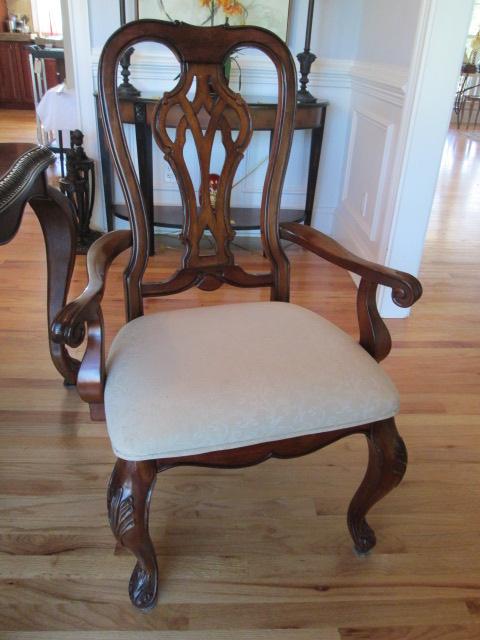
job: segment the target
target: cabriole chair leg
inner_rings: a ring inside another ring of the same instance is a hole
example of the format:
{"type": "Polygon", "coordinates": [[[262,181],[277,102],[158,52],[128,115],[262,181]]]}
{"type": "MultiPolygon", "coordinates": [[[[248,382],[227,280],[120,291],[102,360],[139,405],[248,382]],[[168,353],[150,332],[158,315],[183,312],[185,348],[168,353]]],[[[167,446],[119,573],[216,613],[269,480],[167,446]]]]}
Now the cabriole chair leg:
{"type": "Polygon", "coordinates": [[[110,525],[116,539],[136,556],[137,562],[131,577],[129,585],[129,595],[134,606],[142,610],[149,610],[155,606],[158,594],[158,569],[153,545],[148,530],[148,524],[150,500],[156,477],[156,466],[154,460],[135,462],[117,459],[110,481],[108,492],[108,509],[110,525]]]}
{"type": "Polygon", "coordinates": [[[350,504],[348,512],[348,528],[353,539],[356,552],[364,554],[371,550],[376,544],[375,534],[366,521],[366,515],[372,506],[399,484],[405,473],[407,466],[407,451],[405,445],[396,428],[395,422],[393,418],[372,424],[366,433],[369,451],[369,458],[367,470],[364,478],[350,504]]]}

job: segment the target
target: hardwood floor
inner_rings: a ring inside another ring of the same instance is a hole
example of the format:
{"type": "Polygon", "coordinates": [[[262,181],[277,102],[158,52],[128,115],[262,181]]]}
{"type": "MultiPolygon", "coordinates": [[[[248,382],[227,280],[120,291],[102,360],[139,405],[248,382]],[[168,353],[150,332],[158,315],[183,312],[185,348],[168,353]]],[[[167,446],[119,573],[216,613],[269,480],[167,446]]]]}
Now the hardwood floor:
{"type": "Polygon", "coordinates": [[[0,142],[36,142],[36,128],[35,111],[26,110],[0,109],[0,142]]]}
{"type": "MultiPolygon", "coordinates": [[[[425,293],[408,320],[389,321],[395,345],[384,365],[400,389],[403,405],[397,424],[408,446],[410,463],[403,484],[373,509],[370,520],[377,533],[378,545],[369,557],[356,557],[346,528],[345,511],[366,467],[366,444],[356,436],[300,460],[272,461],[250,469],[231,471],[179,468],[160,475],[153,498],[151,529],[162,575],[159,607],[147,615],[136,612],[128,601],[127,582],[134,563],[131,556],[115,545],[106,517],[106,483],[114,460],[103,424],[92,424],[74,389],[64,388],[49,359],[46,336],[46,270],[40,230],[33,216],[27,213],[16,240],[0,249],[0,635],[1,640],[147,640],[467,640],[480,639],[480,396],[479,391],[480,317],[480,144],[452,131],[448,139],[421,272],[425,293]]],[[[289,248],[293,273],[293,301],[323,314],[349,332],[355,334],[354,287],[348,275],[299,250],[289,248]]],[[[211,294],[192,290],[167,301],[148,301],[147,310],[265,298],[264,294],[225,287],[211,294]]],[[[106,319],[110,339],[122,323],[122,257],[111,270],[106,297],[106,319]]],[[[175,241],[162,240],[149,268],[152,275],[166,274],[176,261],[175,241]]],[[[79,256],[71,293],[75,296],[85,285],[85,259],[79,256]]],[[[253,269],[263,260],[260,253],[237,248],[243,262],[253,269]]],[[[6,134],[0,110],[0,130],[6,134]]]]}

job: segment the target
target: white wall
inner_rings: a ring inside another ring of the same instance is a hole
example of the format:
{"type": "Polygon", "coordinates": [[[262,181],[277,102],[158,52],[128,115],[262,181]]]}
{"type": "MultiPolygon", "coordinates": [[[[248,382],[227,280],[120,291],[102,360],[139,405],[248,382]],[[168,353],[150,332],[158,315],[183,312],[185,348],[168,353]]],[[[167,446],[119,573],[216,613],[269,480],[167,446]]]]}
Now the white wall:
{"type": "MultiPolygon", "coordinates": [[[[315,26],[312,32],[312,50],[320,57],[350,59],[357,50],[359,26],[361,19],[364,0],[316,0],[314,18],[315,26]]],[[[110,34],[119,26],[119,0],[87,0],[89,12],[90,36],[92,48],[101,47],[110,34]]],[[[297,52],[303,50],[308,0],[291,0],[290,21],[288,43],[292,51],[297,52]]]]}
{"type": "Polygon", "coordinates": [[[387,64],[392,65],[408,66],[411,60],[421,4],[421,0],[363,0],[362,5],[360,30],[358,40],[358,45],[355,58],[360,61],[383,65],[387,64]]]}
{"type": "Polygon", "coordinates": [[[352,61],[352,86],[351,105],[349,114],[350,132],[341,200],[336,212],[332,231],[336,238],[362,256],[384,263],[388,248],[389,234],[393,214],[389,200],[395,158],[399,150],[399,133],[405,101],[410,62],[413,50],[421,3],[417,0],[363,0],[356,51],[352,61]]]}
{"type": "MultiPolygon", "coordinates": [[[[312,31],[312,42],[311,49],[320,59],[335,59],[348,60],[352,59],[357,51],[363,7],[363,0],[318,0],[315,4],[315,27],[312,31]]],[[[300,25],[296,32],[297,38],[292,50],[296,52],[303,50],[307,5],[307,0],[293,1],[298,14],[302,16],[300,25]]]]}
{"type": "Polygon", "coordinates": [[[107,39],[120,25],[119,0],[87,0],[90,29],[90,40],[92,48],[97,47],[101,48],[107,39]]]}

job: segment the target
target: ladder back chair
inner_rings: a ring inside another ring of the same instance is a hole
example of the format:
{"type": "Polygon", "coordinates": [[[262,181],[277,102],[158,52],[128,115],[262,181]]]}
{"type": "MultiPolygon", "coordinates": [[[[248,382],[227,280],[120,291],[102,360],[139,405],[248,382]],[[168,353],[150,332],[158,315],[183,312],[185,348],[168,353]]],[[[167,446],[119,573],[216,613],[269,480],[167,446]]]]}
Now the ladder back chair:
{"type": "Polygon", "coordinates": [[[402,480],[408,456],[393,419],[398,409],[398,396],[393,384],[378,364],[390,351],[391,340],[375,304],[378,284],[393,288],[393,301],[406,308],[420,298],[421,288],[415,277],[359,259],[324,234],[295,222],[279,226],[278,211],[291,143],[296,102],[296,71],[288,47],[270,31],[251,27],[202,27],[143,19],[120,28],[106,43],[99,64],[99,95],[105,132],[130,213],[131,230],[116,230],[97,240],[88,253],[89,284],[82,295],[64,308],[51,327],[56,341],[74,347],[87,343],[77,382],[78,393],[90,406],[92,419],[105,420],[117,459],[108,488],[109,519],[114,536],[138,559],[129,583],[130,601],[143,611],[155,606],[158,593],[158,568],[148,529],[149,502],[157,473],[183,464],[232,469],[256,464],[271,458],[288,458],[311,453],[350,434],[363,433],[369,441],[369,462],[365,477],[350,504],[347,523],[357,551],[366,552],[374,546],[376,537],[364,518],[371,507],[402,480]],[[155,282],[143,280],[148,258],[149,230],[142,195],[123,132],[116,92],[118,60],[125,50],[143,40],[165,44],[182,65],[179,83],[158,102],[152,124],[155,139],[175,173],[184,207],[183,256],[178,270],[167,280],[155,282]],[[227,86],[222,63],[234,50],[247,45],[263,51],[274,64],[278,79],[278,104],[276,122],[262,196],[260,222],[263,250],[270,266],[265,273],[248,273],[236,263],[230,246],[234,235],[230,224],[229,203],[234,175],[252,135],[252,123],[247,103],[227,86]],[[289,303],[289,262],[281,243],[282,237],[361,277],[357,298],[360,344],[314,312],[289,303]],[[213,291],[224,284],[242,287],[269,287],[271,302],[241,303],[143,314],[143,298],[178,293],[194,286],[213,291]],[[108,267],[117,255],[130,248],[130,259],[123,276],[127,323],[117,334],[105,363],[101,304],[108,267]],[[225,149],[225,160],[219,177],[216,203],[211,203],[208,190],[213,141],[218,130],[225,149]],[[202,179],[198,197],[183,154],[188,131],[194,140],[202,179]],[[199,242],[209,230],[215,249],[204,255],[199,242]],[[173,138],[168,130],[170,119],[178,124],[173,138]]]}

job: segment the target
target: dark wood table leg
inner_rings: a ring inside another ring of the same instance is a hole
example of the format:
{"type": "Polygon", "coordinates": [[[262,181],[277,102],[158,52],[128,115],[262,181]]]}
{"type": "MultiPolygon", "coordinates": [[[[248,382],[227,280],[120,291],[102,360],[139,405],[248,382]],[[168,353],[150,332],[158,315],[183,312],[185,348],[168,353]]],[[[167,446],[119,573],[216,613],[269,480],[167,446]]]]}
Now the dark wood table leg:
{"type": "Polygon", "coordinates": [[[324,107],[322,111],[322,116],[320,126],[313,129],[312,128],[309,166],[306,199],[304,224],[309,226],[311,225],[318,172],[324,132],[326,113],[326,107],[324,107]]]}
{"type": "Polygon", "coordinates": [[[80,362],[69,355],[65,347],[52,341],[50,329],[55,316],[65,305],[75,261],[76,237],[76,230],[71,209],[67,199],[60,191],[46,185],[45,175],[41,175],[44,181],[44,195],[36,195],[29,199],[29,203],[34,211],[40,223],[44,237],[46,249],[48,277],[48,313],[49,345],[51,357],[54,365],[64,378],[65,384],[75,385],[80,362]]]}
{"type": "Polygon", "coordinates": [[[135,127],[139,176],[139,180],[146,210],[149,229],[149,256],[155,255],[154,234],[154,210],[153,177],[152,138],[152,132],[147,120],[146,104],[138,102],[134,104],[135,122],[135,127]]]}

